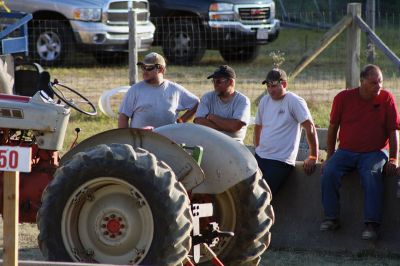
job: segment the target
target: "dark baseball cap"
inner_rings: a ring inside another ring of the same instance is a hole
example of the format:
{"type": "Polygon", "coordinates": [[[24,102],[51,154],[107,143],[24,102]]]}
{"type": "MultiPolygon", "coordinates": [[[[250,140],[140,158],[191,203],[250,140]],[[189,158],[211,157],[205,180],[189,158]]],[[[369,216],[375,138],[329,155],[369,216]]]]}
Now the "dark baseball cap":
{"type": "Polygon", "coordinates": [[[236,75],[234,69],[227,65],[220,65],[214,72],[214,73],[207,77],[207,79],[214,78],[220,78],[218,77],[226,78],[230,78],[235,79],[236,77],[236,75]]]}
{"type": "Polygon", "coordinates": [[[277,68],[274,68],[268,72],[265,80],[261,82],[263,83],[262,84],[278,82],[282,81],[286,81],[287,80],[287,76],[285,71],[281,69],[277,68]]]}

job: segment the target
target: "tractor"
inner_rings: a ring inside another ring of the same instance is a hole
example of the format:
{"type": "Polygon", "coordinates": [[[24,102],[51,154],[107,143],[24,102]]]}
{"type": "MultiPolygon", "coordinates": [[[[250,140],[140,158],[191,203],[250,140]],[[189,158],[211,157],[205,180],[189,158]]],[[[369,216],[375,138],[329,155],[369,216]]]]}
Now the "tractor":
{"type": "MultiPolygon", "coordinates": [[[[51,261],[68,261],[115,264],[150,265],[182,265],[192,260],[199,265],[210,265],[213,258],[207,255],[210,246],[214,255],[227,265],[257,265],[272,239],[269,231],[274,221],[274,215],[269,187],[261,177],[256,161],[246,146],[215,130],[194,124],[175,124],[157,128],[153,131],[138,129],[115,129],[97,134],[74,146],[60,158],[59,152],[62,148],[71,109],[90,115],[96,114],[96,108],[89,100],[76,91],[55,80],[49,83],[49,88],[59,100],[54,100],[41,90],[30,97],[0,93],[0,131],[1,145],[32,147],[31,173],[20,173],[20,200],[19,204],[20,222],[37,223],[39,230],[38,245],[45,258],[51,261]]],[[[0,201],[4,198],[0,189],[0,201]]],[[[1,185],[3,178],[0,172],[1,185]]]]}

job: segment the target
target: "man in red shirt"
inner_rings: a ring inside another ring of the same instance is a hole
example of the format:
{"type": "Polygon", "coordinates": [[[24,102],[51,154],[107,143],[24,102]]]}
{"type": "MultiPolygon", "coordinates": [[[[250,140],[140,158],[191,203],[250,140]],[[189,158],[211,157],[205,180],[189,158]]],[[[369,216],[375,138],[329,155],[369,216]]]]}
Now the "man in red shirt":
{"type": "Polygon", "coordinates": [[[342,176],[356,169],[361,177],[364,194],[364,221],[366,226],[361,237],[366,240],[373,240],[377,238],[377,228],[381,222],[381,215],[383,192],[383,186],[382,173],[386,164],[386,175],[395,175],[398,159],[398,132],[400,119],[393,95],[382,87],[382,73],[379,67],[375,65],[366,65],[360,73],[360,87],[341,91],[334,99],[330,116],[330,124],[328,129],[327,146],[327,159],[324,165],[321,178],[322,200],[325,215],[325,219],[320,226],[320,231],[333,230],[339,228],[339,191],[342,176]],[[335,149],[338,131],[339,131],[339,146],[335,152],[335,149]]]}

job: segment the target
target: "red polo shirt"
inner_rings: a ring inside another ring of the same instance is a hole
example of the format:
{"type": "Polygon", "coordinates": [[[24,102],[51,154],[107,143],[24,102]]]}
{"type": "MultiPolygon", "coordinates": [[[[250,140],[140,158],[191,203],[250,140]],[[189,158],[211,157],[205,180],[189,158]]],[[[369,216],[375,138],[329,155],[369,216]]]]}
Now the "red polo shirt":
{"type": "Polygon", "coordinates": [[[400,129],[400,119],[394,97],[391,93],[383,89],[378,96],[370,100],[366,100],[362,99],[359,93],[359,88],[349,89],[340,92],[334,99],[330,116],[330,123],[339,125],[339,148],[355,152],[365,152],[378,151],[384,148],[388,148],[388,139],[390,130],[400,129]]]}

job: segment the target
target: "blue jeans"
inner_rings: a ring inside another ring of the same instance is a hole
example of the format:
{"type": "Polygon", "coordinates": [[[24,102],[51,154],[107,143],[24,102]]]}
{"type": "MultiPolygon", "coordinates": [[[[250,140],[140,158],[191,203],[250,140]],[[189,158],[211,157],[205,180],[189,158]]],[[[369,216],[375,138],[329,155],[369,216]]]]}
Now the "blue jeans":
{"type": "Polygon", "coordinates": [[[286,180],[291,173],[294,168],[294,166],[280,161],[267,159],[262,158],[255,154],[256,159],[259,167],[263,175],[263,177],[266,181],[271,189],[272,195],[276,195],[279,189],[286,180]]]}
{"type": "Polygon", "coordinates": [[[321,178],[322,202],[326,219],[338,219],[340,210],[339,199],[339,189],[341,186],[341,178],[353,170],[357,170],[360,176],[362,185],[364,192],[364,222],[371,222],[380,223],[382,214],[383,182],[382,171],[388,159],[387,154],[383,151],[364,153],[350,152],[339,148],[325,164],[321,178]]]}

